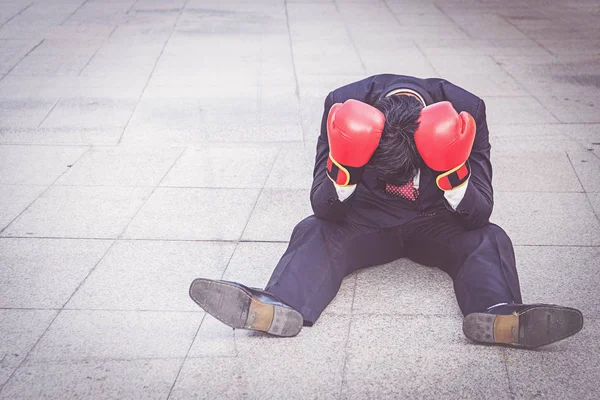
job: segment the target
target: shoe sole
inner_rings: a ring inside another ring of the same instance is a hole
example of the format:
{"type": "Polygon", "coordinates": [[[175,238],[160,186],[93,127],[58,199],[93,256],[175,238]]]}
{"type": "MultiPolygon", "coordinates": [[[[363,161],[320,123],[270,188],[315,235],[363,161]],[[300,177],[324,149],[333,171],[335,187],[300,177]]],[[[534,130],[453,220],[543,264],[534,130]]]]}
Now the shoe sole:
{"type": "Polygon", "coordinates": [[[224,282],[200,278],[193,281],[190,287],[189,293],[191,298],[208,313],[225,324],[233,328],[254,330],[266,332],[273,335],[288,337],[297,335],[301,330],[303,323],[303,319],[300,313],[291,308],[279,306],[262,302],[256,299],[248,292],[241,287],[224,282]]]}
{"type": "Polygon", "coordinates": [[[471,340],[484,343],[501,344],[526,348],[533,348],[553,343],[573,335],[580,331],[583,326],[583,316],[580,311],[572,308],[553,306],[540,306],[529,309],[521,314],[501,315],[495,315],[487,313],[473,313],[466,316],[463,321],[463,333],[471,340]]]}

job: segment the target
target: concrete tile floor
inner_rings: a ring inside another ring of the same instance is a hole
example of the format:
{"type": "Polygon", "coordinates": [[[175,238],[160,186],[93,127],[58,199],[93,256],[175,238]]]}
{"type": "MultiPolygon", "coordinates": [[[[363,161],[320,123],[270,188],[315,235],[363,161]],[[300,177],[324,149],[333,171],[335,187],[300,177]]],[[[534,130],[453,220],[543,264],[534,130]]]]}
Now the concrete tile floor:
{"type": "Polygon", "coordinates": [[[250,2],[223,0],[0,0],[0,399],[264,398],[599,399],[600,305],[598,299],[600,259],[600,6],[596,0],[557,2],[502,0],[258,0],[250,2]],[[443,273],[403,260],[348,275],[338,296],[316,324],[294,338],[283,340],[227,328],[197,308],[187,297],[187,285],[195,276],[218,277],[264,286],[296,223],[310,213],[308,192],[324,97],[331,89],[380,72],[447,78],[486,100],[495,169],[496,204],[492,220],[505,227],[515,243],[524,300],[562,303],[581,308],[587,318],[584,330],[578,336],[533,352],[473,345],[463,335],[450,281],[443,273]]]}

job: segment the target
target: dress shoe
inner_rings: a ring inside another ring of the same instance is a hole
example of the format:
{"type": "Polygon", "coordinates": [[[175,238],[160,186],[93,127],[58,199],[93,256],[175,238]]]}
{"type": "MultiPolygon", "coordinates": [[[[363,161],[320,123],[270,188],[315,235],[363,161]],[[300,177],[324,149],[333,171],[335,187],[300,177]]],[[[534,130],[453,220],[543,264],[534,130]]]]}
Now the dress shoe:
{"type": "Polygon", "coordinates": [[[583,326],[583,315],[578,309],[546,304],[538,304],[526,305],[513,303],[494,307],[486,312],[468,314],[463,320],[463,332],[470,339],[477,342],[496,344],[501,344],[525,348],[533,348],[553,343],[573,335],[580,331],[583,326]]]}
{"type": "Polygon", "coordinates": [[[263,290],[250,288],[235,282],[199,278],[192,282],[189,292],[192,299],[208,313],[230,327],[235,328],[263,331],[273,335],[290,337],[297,335],[303,326],[303,319],[300,313],[263,290]]]}

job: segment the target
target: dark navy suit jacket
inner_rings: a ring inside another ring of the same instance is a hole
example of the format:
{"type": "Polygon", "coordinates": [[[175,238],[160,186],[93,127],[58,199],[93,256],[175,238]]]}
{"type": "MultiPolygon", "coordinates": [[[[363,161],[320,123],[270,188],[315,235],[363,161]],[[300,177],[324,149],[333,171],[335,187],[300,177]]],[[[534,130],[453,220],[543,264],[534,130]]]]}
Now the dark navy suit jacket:
{"type": "Polygon", "coordinates": [[[320,135],[317,144],[316,159],[310,196],[312,207],[316,217],[331,221],[338,222],[346,218],[356,223],[382,228],[400,225],[420,215],[428,215],[448,209],[455,214],[457,219],[469,230],[476,229],[488,223],[493,205],[492,170],[490,155],[489,133],[487,127],[484,102],[478,97],[459,87],[445,80],[432,78],[426,79],[397,75],[385,74],[370,77],[334,90],[326,97],[320,135]],[[471,175],[465,195],[455,211],[446,202],[441,190],[436,185],[435,178],[439,173],[432,170],[423,164],[420,171],[419,196],[414,203],[384,192],[382,178],[368,165],[362,178],[352,196],[342,202],[339,199],[333,183],[326,175],[326,165],[329,152],[326,123],[329,110],[334,103],[342,103],[349,99],[355,99],[371,105],[391,91],[405,87],[418,92],[423,98],[427,105],[446,100],[452,103],[457,112],[468,111],[475,119],[477,127],[475,139],[469,161],[471,169],[471,175]]]}

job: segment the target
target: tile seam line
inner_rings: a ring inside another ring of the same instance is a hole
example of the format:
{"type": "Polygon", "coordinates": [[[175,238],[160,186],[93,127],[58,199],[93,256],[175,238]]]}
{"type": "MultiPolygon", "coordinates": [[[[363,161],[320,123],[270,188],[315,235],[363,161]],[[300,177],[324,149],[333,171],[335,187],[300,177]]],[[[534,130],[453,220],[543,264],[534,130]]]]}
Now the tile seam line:
{"type": "MultiPolygon", "coordinates": [[[[429,58],[418,44],[415,39],[410,40],[416,48],[426,61],[427,63],[431,68],[438,76],[440,75],[438,71],[431,62],[429,58]]],[[[403,26],[397,16],[390,7],[387,1],[388,0],[384,0],[382,1],[389,13],[396,22],[401,29],[403,26]]],[[[455,25],[454,21],[452,21],[455,25]]]]}
{"type": "Polygon", "coordinates": [[[0,82],[4,80],[7,76],[9,76],[14,69],[30,54],[38,48],[46,39],[42,39],[32,48],[16,63],[1,77],[0,78],[0,82]]]}
{"type": "Polygon", "coordinates": [[[152,69],[144,86],[141,91],[136,103],[125,125],[117,142],[117,145],[121,144],[122,140],[127,129],[133,117],[139,106],[139,104],[152,78],[158,64],[173,34],[180,18],[189,1],[190,0],[186,0],[181,9],[174,22],[171,30],[161,49],[160,53],[157,57],[152,69]]]}
{"type": "Polygon", "coordinates": [[[100,45],[92,54],[89,59],[86,63],[79,71],[77,74],[78,78],[79,77],[92,61],[96,56],[100,50],[107,42],[112,35],[116,30],[117,30],[118,26],[117,24],[111,31],[108,36],[104,39],[100,45]]]}
{"type": "Polygon", "coordinates": [[[507,23],[513,27],[522,34],[529,39],[539,46],[551,55],[551,56],[556,57],[556,54],[554,53],[537,40],[531,37],[521,29],[508,19],[508,16],[498,15],[503,21],[507,23]]]}
{"type": "Polygon", "coordinates": [[[0,25],[0,29],[27,10],[28,9],[35,3],[33,2],[31,2],[31,3],[22,9],[14,15],[5,21],[1,24],[0,25]]]}
{"type": "Polygon", "coordinates": [[[50,359],[28,360],[28,364],[40,365],[51,364],[61,364],[66,363],[73,364],[93,362],[129,362],[142,361],[165,360],[179,360],[184,357],[146,357],[114,358],[87,357],[89,358],[56,359],[50,359]]]}
{"type": "MultiPolygon", "coordinates": [[[[538,97],[531,92],[528,88],[522,85],[520,81],[516,79],[514,75],[504,67],[504,64],[497,59],[496,56],[489,56],[506,74],[523,88],[525,92],[529,94],[537,103],[537,104],[541,105],[544,110],[550,114],[556,121],[554,124],[563,124],[562,120],[555,115],[547,106],[540,101],[538,97]]],[[[492,96],[487,96],[490,97],[492,96]]]]}
{"type": "MultiPolygon", "coordinates": [[[[175,159],[171,165],[158,182],[155,186],[150,186],[152,188],[140,206],[128,222],[117,236],[116,239],[119,240],[123,238],[123,236],[131,224],[156,191],[160,186],[160,184],[171,171],[173,168],[181,158],[186,151],[188,149],[186,148],[181,149],[179,155],[175,159]]],[[[147,188],[148,186],[144,186],[147,188]]]]}
{"type": "MultiPolygon", "coordinates": [[[[288,1],[284,0],[284,5],[286,21],[288,36],[288,41],[290,49],[290,52],[294,76],[295,86],[295,93],[299,103],[300,103],[300,92],[299,85],[296,68],[296,64],[295,60],[293,47],[291,30],[289,18],[288,5],[288,1]]],[[[303,141],[305,140],[304,133],[304,129],[302,126],[303,136],[303,141]]]]}
{"type": "Polygon", "coordinates": [[[508,384],[508,394],[511,400],[515,400],[516,398],[515,389],[514,391],[513,385],[510,378],[509,368],[508,367],[507,352],[506,348],[500,347],[501,352],[501,356],[503,363],[508,384]]]}
{"type": "Polygon", "coordinates": [[[456,22],[454,18],[444,11],[437,3],[438,2],[434,2],[433,4],[435,8],[436,8],[454,24],[459,30],[461,32],[470,40],[474,40],[474,39],[461,25],[456,22]]]}
{"type": "Polygon", "coordinates": [[[5,381],[5,383],[0,386],[0,396],[2,391],[25,362],[29,356],[29,355],[38,344],[48,331],[54,322],[57,318],[61,311],[57,311],[55,315],[50,322],[46,328],[32,346],[27,352],[19,364],[14,368],[12,372],[9,376],[5,381]]]}
{"type": "MultiPolygon", "coordinates": [[[[42,196],[51,189],[58,180],[71,169],[68,167],[51,183],[34,199],[16,216],[4,227],[0,229],[0,238],[7,237],[1,235],[7,229],[25,212],[42,196]]],[[[82,153],[71,165],[73,166],[78,162],[91,150],[92,146],[88,146],[86,150],[82,152],[82,153]]],[[[35,186],[44,186],[42,185],[32,185],[35,186]]],[[[84,145],[80,147],[85,147],[84,145]]]]}
{"type": "Polygon", "coordinates": [[[46,120],[49,116],[54,110],[58,104],[60,100],[60,98],[58,98],[50,109],[45,115],[44,117],[37,126],[37,128],[40,128],[41,126],[46,120]]]}
{"type": "Polygon", "coordinates": [[[581,185],[584,190],[585,197],[588,205],[598,221],[599,223],[600,221],[600,217],[596,211],[596,210],[593,205],[589,195],[591,193],[598,193],[596,192],[590,192],[586,191],[584,186],[578,174],[577,173],[572,160],[570,156],[566,150],[565,153],[574,172],[580,185],[581,185]]]}
{"type": "Polygon", "coordinates": [[[354,311],[354,306],[356,294],[358,283],[358,274],[354,274],[354,282],[352,298],[350,309],[348,327],[348,332],[347,330],[344,346],[344,360],[341,372],[340,386],[339,393],[339,398],[342,398],[344,388],[345,384],[346,371],[349,357],[349,351],[348,353],[349,344],[352,328],[353,319],[354,311]]]}
{"type": "MultiPolygon", "coordinates": [[[[182,361],[176,376],[171,386],[168,394],[166,399],[169,400],[171,397],[174,388],[177,382],[185,364],[188,359],[189,354],[195,342],[199,332],[202,326],[207,314],[205,311],[204,314],[192,339],[189,346],[185,356],[182,361]]],[[[222,279],[225,274],[234,255],[237,249],[237,243],[232,249],[224,269],[221,274],[220,279],[222,279]]]]}
{"type": "Polygon", "coordinates": [[[166,400],[170,399],[173,391],[185,364],[188,358],[188,356],[192,348],[196,338],[206,317],[206,313],[205,312],[192,339],[185,355],[185,356],[181,362],[179,368],[167,395],[166,400]]]}
{"type": "Polygon", "coordinates": [[[84,0],[80,5],[75,8],[75,10],[68,15],[58,26],[62,26],[72,17],[84,6],[88,3],[89,0],[84,0]]]}
{"type": "Polygon", "coordinates": [[[335,7],[337,13],[342,22],[343,22],[345,31],[348,38],[360,62],[362,70],[363,70],[363,74],[367,74],[367,69],[365,65],[364,61],[360,53],[359,49],[358,49],[348,26],[345,19],[341,13],[337,0],[334,0],[333,3],[335,7]]]}
{"type": "MultiPolygon", "coordinates": [[[[256,209],[256,207],[265,188],[264,185],[258,190],[258,194],[246,221],[242,230],[241,231],[239,236],[236,241],[239,242],[243,240],[243,236],[256,209]]],[[[269,177],[273,171],[277,161],[281,152],[281,149],[277,149],[276,155],[273,158],[273,160],[269,170],[268,174],[266,174],[265,183],[267,182],[269,177]]]]}
{"type": "Polygon", "coordinates": [[[139,2],[139,0],[135,0],[132,4],[128,9],[125,14],[129,14],[139,2]]]}

